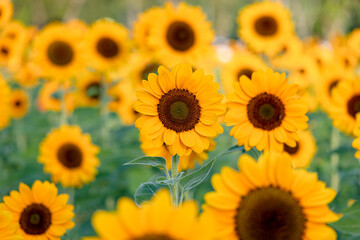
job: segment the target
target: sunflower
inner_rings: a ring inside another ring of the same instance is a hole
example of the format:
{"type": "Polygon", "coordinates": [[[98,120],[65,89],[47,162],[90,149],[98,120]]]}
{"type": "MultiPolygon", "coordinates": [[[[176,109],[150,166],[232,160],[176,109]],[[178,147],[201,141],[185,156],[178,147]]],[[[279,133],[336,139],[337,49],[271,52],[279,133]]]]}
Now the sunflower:
{"type": "MultiPolygon", "coordinates": [[[[146,155],[149,156],[158,156],[162,157],[166,159],[167,168],[170,170],[171,166],[171,155],[168,149],[165,144],[160,144],[154,141],[146,139],[147,138],[141,135],[140,136],[141,148],[146,155]]],[[[188,169],[193,169],[195,166],[195,162],[202,164],[204,160],[208,160],[208,153],[209,151],[213,151],[215,149],[216,143],[214,140],[210,140],[209,148],[202,152],[201,153],[197,153],[193,151],[189,156],[183,156],[179,158],[179,163],[178,170],[180,171],[184,171],[188,169]]]]}
{"type": "Polygon", "coordinates": [[[19,46],[19,48],[11,39],[5,38],[0,38],[0,65],[5,67],[9,69],[10,71],[14,71],[15,69],[19,69],[19,67],[21,63],[21,61],[23,46],[19,46]]]}
{"type": "Polygon", "coordinates": [[[3,0],[1,1],[0,2],[0,27],[2,27],[8,23],[12,17],[13,15],[13,5],[11,0],[3,0]]]}
{"type": "Polygon", "coordinates": [[[66,204],[69,198],[68,194],[62,194],[58,195],[58,190],[54,184],[47,181],[43,182],[36,180],[31,189],[25,184],[21,183],[19,187],[19,191],[12,191],[9,196],[3,198],[6,209],[11,212],[15,221],[19,223],[18,233],[22,235],[25,240],[30,240],[34,239],[43,240],[53,240],[60,239],[61,236],[65,234],[66,230],[73,228],[75,225],[71,220],[74,216],[73,210],[74,206],[66,204]]]}
{"type": "Polygon", "coordinates": [[[23,240],[23,237],[20,235],[16,233],[18,227],[18,223],[12,221],[13,217],[10,211],[5,210],[5,206],[4,204],[0,204],[0,239],[5,240],[23,240]]]}
{"type": "Polygon", "coordinates": [[[148,38],[151,31],[151,28],[157,23],[153,20],[155,19],[159,19],[164,11],[164,9],[159,7],[152,7],[139,15],[133,26],[133,37],[137,47],[142,50],[151,50],[151,48],[149,45],[148,38]]]}
{"type": "Polygon", "coordinates": [[[127,29],[120,24],[112,20],[108,19],[102,19],[93,23],[88,33],[87,39],[86,43],[89,50],[89,65],[94,69],[101,71],[107,71],[112,70],[116,68],[126,60],[129,54],[129,46],[128,33],[127,29]]]}
{"type": "Polygon", "coordinates": [[[285,8],[282,4],[278,2],[265,1],[258,3],[254,3],[246,7],[239,12],[238,20],[239,28],[239,35],[249,47],[257,52],[263,52],[271,56],[279,52],[283,49],[284,45],[294,34],[294,29],[289,10],[285,8]]]}
{"type": "Polygon", "coordinates": [[[330,110],[330,116],[333,120],[333,125],[339,129],[347,134],[352,134],[355,128],[356,124],[356,115],[360,110],[360,78],[358,77],[357,79],[345,81],[341,81],[332,91],[332,103],[331,101],[332,106],[330,110]]]}
{"type": "Polygon", "coordinates": [[[8,125],[10,121],[11,113],[10,102],[11,90],[6,81],[0,73],[0,114],[0,130],[8,125]]]}
{"type": "Polygon", "coordinates": [[[333,91],[338,84],[342,81],[348,80],[354,78],[354,72],[345,69],[339,65],[337,61],[332,64],[327,64],[322,68],[326,69],[319,80],[315,82],[315,86],[316,94],[320,101],[321,107],[327,112],[331,111],[332,105],[332,99],[333,91]]]}
{"type": "Polygon", "coordinates": [[[289,68],[294,67],[294,63],[293,59],[303,54],[303,44],[301,40],[296,37],[298,36],[293,36],[290,38],[285,42],[283,44],[279,53],[271,58],[271,63],[274,68],[281,69],[285,69],[289,68]]]}
{"type": "Polygon", "coordinates": [[[328,70],[327,66],[331,65],[333,60],[334,60],[334,53],[332,49],[325,43],[321,42],[319,39],[315,38],[312,38],[308,39],[304,42],[303,47],[304,53],[309,55],[309,56],[313,57],[321,73],[326,73],[327,69],[328,70]]]}
{"type": "Polygon", "coordinates": [[[315,61],[311,56],[304,54],[300,54],[296,55],[292,55],[294,56],[290,59],[288,59],[290,72],[289,77],[291,83],[298,84],[301,89],[303,89],[307,88],[314,83],[318,82],[321,77],[319,70],[315,61]]]}
{"type": "Polygon", "coordinates": [[[311,161],[315,154],[316,150],[316,145],[315,140],[310,131],[300,131],[298,132],[299,136],[299,139],[294,147],[289,146],[285,144],[284,145],[284,153],[288,153],[291,157],[292,162],[292,166],[296,168],[308,167],[310,165],[311,161]]]}
{"type": "Polygon", "coordinates": [[[114,112],[118,114],[118,115],[123,122],[124,124],[129,125],[134,124],[134,123],[137,118],[139,114],[135,111],[134,110],[133,105],[136,100],[135,91],[132,85],[129,81],[122,81],[117,84],[111,88],[110,88],[108,92],[109,96],[113,99],[109,102],[109,109],[114,112]]]}
{"type": "Polygon", "coordinates": [[[209,139],[223,132],[222,126],[218,123],[218,117],[225,113],[225,107],[221,102],[223,96],[218,93],[219,85],[213,80],[213,76],[209,75],[205,76],[203,70],[192,71],[191,65],[187,64],[178,64],[170,71],[161,65],[158,70],[159,75],[153,74],[149,74],[148,81],[143,81],[144,89],[137,91],[138,100],[134,104],[134,109],[143,115],[135,121],[135,126],[140,129],[140,133],[150,140],[159,141],[166,144],[169,150],[171,155],[179,154],[179,156],[190,155],[192,150],[199,153],[203,151],[209,147],[209,139]]]}
{"type": "Polygon", "coordinates": [[[198,211],[197,203],[194,201],[187,201],[178,207],[172,206],[170,194],[167,190],[163,189],[158,191],[151,201],[144,203],[139,207],[131,200],[127,197],[119,198],[116,212],[98,211],[92,216],[92,224],[100,239],[104,239],[113,240],[117,239],[148,240],[152,239],[171,240],[175,239],[180,240],[203,240],[212,239],[213,230],[211,225],[206,221],[197,217],[198,211]]]}
{"type": "Polygon", "coordinates": [[[19,119],[20,118],[24,117],[28,110],[29,106],[29,100],[27,95],[24,91],[20,90],[13,90],[11,93],[10,99],[11,113],[12,117],[19,119]]]}
{"type": "Polygon", "coordinates": [[[223,65],[223,68],[221,72],[221,77],[222,85],[224,88],[225,92],[229,93],[234,91],[233,88],[233,83],[239,81],[240,77],[244,75],[250,79],[253,72],[262,69],[266,69],[267,67],[266,63],[260,58],[254,54],[245,50],[240,51],[236,51],[233,56],[231,60],[223,65]]]}
{"type": "Polygon", "coordinates": [[[325,224],[339,220],[339,215],[332,212],[327,204],[335,198],[336,191],[326,187],[324,183],[317,179],[317,174],[308,172],[302,169],[293,169],[291,165],[291,159],[288,155],[274,154],[263,154],[257,162],[248,155],[242,155],[238,162],[240,173],[228,167],[223,167],[220,174],[214,174],[211,181],[215,192],[207,193],[204,197],[206,203],[203,207],[205,216],[215,220],[218,234],[217,239],[225,239],[230,240],[243,239],[261,240],[266,239],[270,240],[281,239],[297,239],[336,240],[336,232],[325,224]]]}
{"type": "Polygon", "coordinates": [[[66,111],[68,114],[72,112],[74,110],[75,106],[75,97],[73,93],[69,92],[66,92],[69,90],[70,86],[66,83],[63,84],[63,85],[56,81],[51,81],[46,83],[45,83],[40,90],[38,98],[38,106],[41,111],[53,111],[60,112],[62,107],[61,105],[60,88],[63,88],[63,91],[66,91],[65,96],[65,107],[66,111]]]}
{"type": "Polygon", "coordinates": [[[348,39],[348,41],[347,41],[349,48],[358,56],[356,57],[360,57],[360,46],[359,48],[360,42],[360,28],[356,28],[349,34],[348,39]]]}
{"type": "Polygon", "coordinates": [[[235,92],[227,95],[229,110],[225,116],[225,121],[229,126],[234,125],[229,134],[238,139],[238,146],[244,145],[247,152],[252,147],[256,146],[257,150],[272,149],[279,152],[283,150],[284,143],[294,147],[298,139],[297,130],[307,128],[307,123],[308,117],[305,115],[308,109],[307,104],[303,99],[299,99],[297,95],[298,86],[293,84],[288,84],[285,73],[280,74],[273,72],[269,67],[266,71],[260,70],[253,73],[251,80],[243,75],[238,83],[234,83],[234,88],[235,92]]]}
{"type": "Polygon", "coordinates": [[[7,38],[11,40],[16,44],[22,43],[23,44],[27,42],[29,42],[31,36],[27,28],[22,22],[13,20],[6,25],[1,33],[0,37],[3,38],[7,38]]]}
{"type": "Polygon", "coordinates": [[[211,44],[215,35],[211,28],[211,24],[206,20],[206,16],[199,7],[192,7],[183,2],[181,2],[176,8],[170,3],[166,3],[163,11],[161,12],[160,17],[153,19],[154,23],[151,29],[149,39],[149,43],[155,52],[159,59],[166,59],[169,65],[173,66],[178,63],[186,61],[195,64],[200,59],[204,57],[211,49],[211,44]]]}
{"type": "Polygon", "coordinates": [[[360,113],[356,114],[356,124],[354,132],[353,132],[356,138],[353,140],[352,145],[357,151],[356,150],[355,157],[358,159],[360,159],[360,113]]]}
{"type": "Polygon", "coordinates": [[[54,80],[62,81],[70,79],[76,75],[77,73],[85,68],[85,63],[84,54],[85,50],[82,46],[82,37],[81,32],[74,28],[61,23],[51,23],[44,28],[36,37],[34,41],[32,55],[34,62],[39,66],[41,66],[43,77],[50,78],[54,80]]]}
{"type": "Polygon", "coordinates": [[[144,52],[137,52],[133,54],[132,54],[127,65],[127,69],[125,79],[130,80],[133,84],[135,88],[141,87],[142,85],[142,80],[147,80],[150,73],[153,73],[158,74],[157,72],[158,68],[162,65],[167,67],[167,66],[166,62],[156,58],[153,54],[144,52]]]}
{"type": "Polygon", "coordinates": [[[97,172],[97,168],[99,165],[99,160],[96,156],[100,150],[97,146],[93,145],[89,134],[83,134],[81,130],[78,126],[70,126],[64,125],[57,129],[53,129],[42,142],[40,146],[40,154],[38,158],[39,162],[44,164],[44,172],[52,174],[52,180],[56,183],[60,182],[65,187],[80,187],[84,184],[88,183],[94,179],[97,172]]]}
{"type": "Polygon", "coordinates": [[[98,106],[100,101],[102,87],[101,86],[101,74],[92,72],[88,72],[83,75],[78,77],[76,81],[77,93],[76,91],[77,104],[80,106],[98,106]]]}

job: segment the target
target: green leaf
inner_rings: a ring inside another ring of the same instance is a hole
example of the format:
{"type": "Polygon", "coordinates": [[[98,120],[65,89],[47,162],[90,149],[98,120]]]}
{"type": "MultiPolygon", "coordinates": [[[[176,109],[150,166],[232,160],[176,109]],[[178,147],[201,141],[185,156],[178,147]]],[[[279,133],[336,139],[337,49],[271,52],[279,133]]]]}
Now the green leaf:
{"type": "Polygon", "coordinates": [[[206,176],[207,177],[211,170],[213,166],[216,159],[215,157],[214,159],[213,159],[199,169],[188,174],[181,178],[179,182],[180,187],[182,191],[183,192],[187,191],[195,187],[205,180],[206,176]]]}
{"type": "Polygon", "coordinates": [[[342,218],[338,221],[334,223],[329,224],[338,231],[343,233],[347,233],[353,235],[360,236],[360,203],[355,203],[350,207],[344,210],[342,218]]]}
{"type": "Polygon", "coordinates": [[[147,183],[142,183],[137,189],[134,195],[135,203],[139,206],[142,202],[151,200],[151,199],[155,194],[159,187],[159,185],[153,182],[145,182],[147,183]]]}
{"type": "Polygon", "coordinates": [[[145,157],[141,157],[126,163],[123,165],[143,165],[150,166],[166,170],[166,160],[162,157],[155,157],[143,156],[145,157]]]}
{"type": "Polygon", "coordinates": [[[159,177],[156,179],[156,183],[163,184],[165,184],[171,186],[175,185],[181,178],[184,174],[184,172],[180,172],[176,177],[177,178],[172,179],[168,179],[165,177],[159,177]]]}
{"type": "Polygon", "coordinates": [[[229,148],[225,151],[219,154],[217,157],[228,154],[230,153],[239,151],[243,153],[245,152],[245,150],[244,146],[241,146],[235,145],[229,148]]]}

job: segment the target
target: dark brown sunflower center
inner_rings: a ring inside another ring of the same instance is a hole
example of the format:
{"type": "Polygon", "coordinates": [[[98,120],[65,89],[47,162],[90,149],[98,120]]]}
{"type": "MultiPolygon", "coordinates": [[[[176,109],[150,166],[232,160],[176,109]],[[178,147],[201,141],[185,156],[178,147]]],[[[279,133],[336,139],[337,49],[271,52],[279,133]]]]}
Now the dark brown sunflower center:
{"type": "Polygon", "coordinates": [[[70,143],[62,145],[58,151],[57,156],[59,161],[66,167],[71,169],[79,167],[81,164],[83,159],[83,155],[81,149],[77,146],[75,144],[70,143]]]}
{"type": "Polygon", "coordinates": [[[305,228],[306,219],[301,206],[300,206],[298,201],[288,192],[271,186],[267,187],[259,188],[250,192],[242,198],[239,207],[235,216],[235,228],[238,238],[242,240],[299,240],[303,239],[305,228]]]}
{"type": "Polygon", "coordinates": [[[168,28],[166,36],[167,41],[170,46],[174,49],[178,51],[186,51],[192,47],[194,45],[195,41],[195,34],[191,26],[188,24],[184,22],[180,21],[174,21],[168,28]]]}
{"type": "Polygon", "coordinates": [[[3,46],[2,48],[1,46],[1,51],[2,55],[3,55],[7,56],[9,53],[9,49],[8,48],[3,46]]]}
{"type": "Polygon", "coordinates": [[[15,107],[20,107],[22,105],[22,101],[20,100],[16,100],[14,103],[15,107]]]}
{"type": "Polygon", "coordinates": [[[100,98],[100,94],[101,94],[100,92],[101,88],[100,83],[96,82],[92,82],[94,83],[90,83],[86,88],[86,95],[90,98],[96,100],[100,98]]]}
{"type": "Polygon", "coordinates": [[[328,89],[328,93],[330,97],[332,93],[332,91],[338,84],[340,80],[338,79],[334,79],[330,84],[328,89]]]}
{"type": "Polygon", "coordinates": [[[175,240],[175,239],[167,235],[159,234],[148,234],[140,237],[132,238],[132,240],[175,240]]]}
{"type": "Polygon", "coordinates": [[[299,148],[299,144],[297,141],[296,144],[294,147],[292,147],[286,144],[284,144],[284,151],[290,154],[291,155],[296,154],[298,152],[299,148]]]}
{"type": "Polygon", "coordinates": [[[347,110],[350,115],[355,119],[357,113],[360,112],[360,95],[355,95],[348,101],[347,106],[347,110]]]}
{"type": "Polygon", "coordinates": [[[46,232],[49,227],[50,227],[51,223],[51,213],[47,207],[42,204],[38,204],[34,203],[26,207],[22,212],[20,217],[19,222],[21,228],[26,234],[33,235],[40,235],[46,232]]]}
{"type": "Polygon", "coordinates": [[[157,107],[159,118],[165,127],[174,131],[179,132],[187,131],[193,129],[199,121],[201,112],[201,108],[199,102],[194,94],[189,92],[187,89],[173,89],[168,92],[162,96],[157,107]]]}
{"type": "Polygon", "coordinates": [[[237,75],[237,80],[239,80],[241,76],[246,75],[244,76],[248,77],[250,80],[253,72],[254,72],[253,70],[248,68],[243,68],[245,69],[240,69],[240,70],[237,75]]]}
{"type": "Polygon", "coordinates": [[[278,24],[276,20],[273,17],[269,16],[263,16],[255,21],[255,29],[258,34],[266,37],[275,35],[277,32],[278,28],[278,24]]]}
{"type": "Polygon", "coordinates": [[[148,79],[148,75],[151,73],[153,73],[157,74],[157,71],[160,65],[161,64],[155,63],[151,63],[147,65],[146,65],[144,69],[141,72],[141,78],[142,80],[146,80],[148,79]]]}
{"type": "Polygon", "coordinates": [[[102,38],[100,38],[98,42],[96,47],[99,54],[106,58],[111,58],[115,57],[119,54],[120,50],[119,46],[118,45],[113,39],[106,37],[102,38]]]}
{"type": "Polygon", "coordinates": [[[54,64],[59,66],[63,66],[67,65],[71,63],[74,57],[74,52],[72,47],[67,43],[63,41],[55,41],[48,46],[47,53],[48,59],[54,64]]]}
{"type": "Polygon", "coordinates": [[[263,129],[268,131],[280,126],[282,121],[285,116],[285,108],[282,102],[279,98],[274,95],[266,93],[262,93],[251,99],[247,106],[247,113],[249,121],[253,124],[254,127],[263,129]]]}

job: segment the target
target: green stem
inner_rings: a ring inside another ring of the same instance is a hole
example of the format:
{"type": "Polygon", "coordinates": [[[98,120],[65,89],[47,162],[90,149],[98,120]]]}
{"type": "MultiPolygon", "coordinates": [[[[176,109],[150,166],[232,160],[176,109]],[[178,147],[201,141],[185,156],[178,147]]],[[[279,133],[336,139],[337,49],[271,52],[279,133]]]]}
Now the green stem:
{"type": "Polygon", "coordinates": [[[104,74],[102,74],[101,81],[101,94],[100,111],[102,118],[102,122],[101,133],[102,141],[104,144],[107,143],[109,136],[108,122],[109,112],[108,104],[109,100],[107,93],[108,93],[108,84],[106,81],[104,74]]]}
{"type": "Polygon", "coordinates": [[[15,127],[14,132],[15,130],[16,145],[19,152],[24,152],[26,148],[27,144],[25,135],[23,129],[22,119],[15,119],[14,123],[15,127]]]}
{"type": "MultiPolygon", "coordinates": [[[[171,178],[174,179],[175,179],[178,173],[179,157],[177,154],[174,156],[172,156],[171,165],[171,178]]],[[[172,190],[172,197],[174,206],[178,206],[179,202],[179,188],[178,183],[175,183],[175,184],[171,186],[172,190]]]]}
{"type": "Polygon", "coordinates": [[[331,151],[332,151],[330,159],[331,159],[331,181],[330,185],[332,189],[338,190],[340,180],[339,173],[339,157],[340,159],[339,153],[335,152],[339,147],[340,143],[340,135],[338,130],[334,127],[332,127],[331,138],[331,151]]]}
{"type": "Polygon", "coordinates": [[[68,123],[66,108],[66,104],[65,99],[66,91],[63,85],[60,85],[60,94],[61,100],[60,98],[61,104],[61,110],[60,125],[64,125],[68,123]]]}
{"type": "Polygon", "coordinates": [[[75,237],[77,224],[76,217],[77,216],[76,211],[76,189],[72,187],[69,187],[67,190],[69,197],[68,205],[69,204],[70,204],[74,206],[74,212],[75,216],[73,220],[74,224],[75,222],[75,227],[73,229],[69,230],[67,234],[65,235],[67,236],[66,239],[74,239],[75,237]]]}

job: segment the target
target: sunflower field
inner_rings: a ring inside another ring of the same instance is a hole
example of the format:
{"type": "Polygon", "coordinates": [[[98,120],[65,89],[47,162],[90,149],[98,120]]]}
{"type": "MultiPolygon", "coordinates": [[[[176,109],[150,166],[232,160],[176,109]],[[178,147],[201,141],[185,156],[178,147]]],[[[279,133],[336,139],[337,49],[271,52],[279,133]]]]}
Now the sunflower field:
{"type": "Polygon", "coordinates": [[[327,0],[275,1],[196,0],[192,1],[131,0],[0,0],[0,240],[337,240],[360,240],[360,41],[360,2],[327,0]]]}

